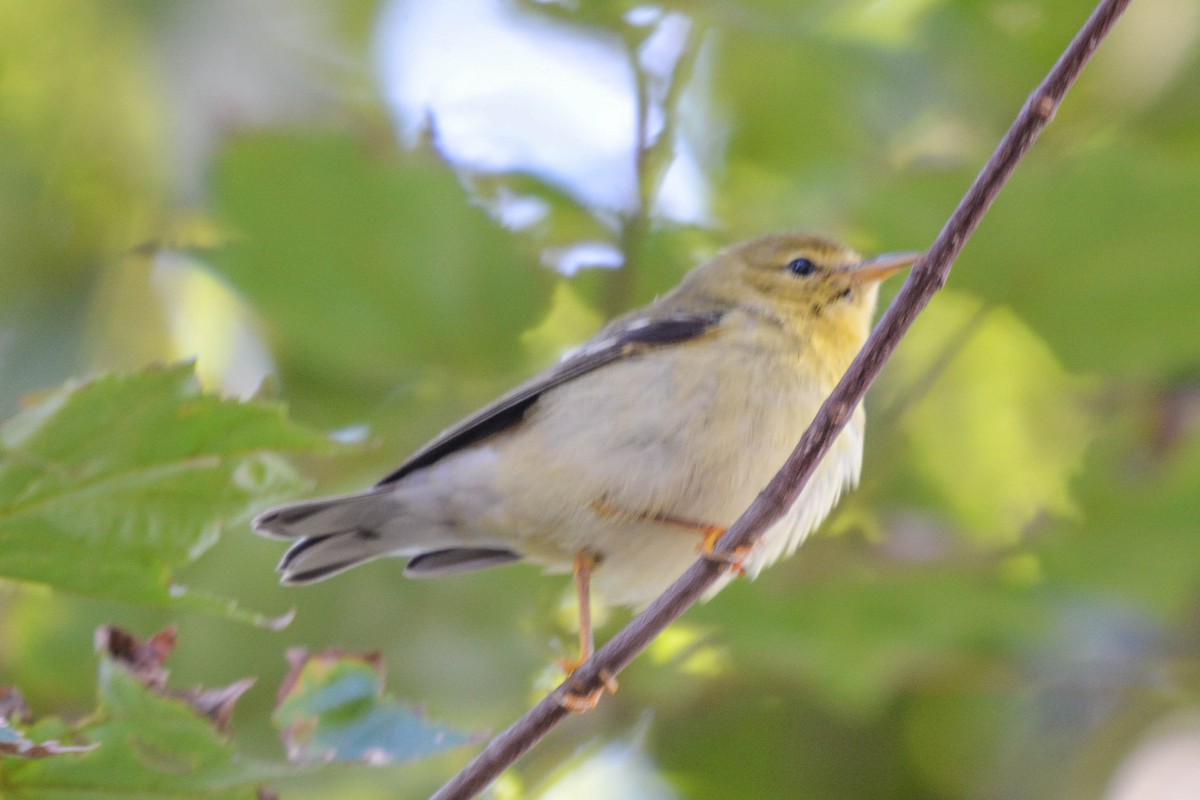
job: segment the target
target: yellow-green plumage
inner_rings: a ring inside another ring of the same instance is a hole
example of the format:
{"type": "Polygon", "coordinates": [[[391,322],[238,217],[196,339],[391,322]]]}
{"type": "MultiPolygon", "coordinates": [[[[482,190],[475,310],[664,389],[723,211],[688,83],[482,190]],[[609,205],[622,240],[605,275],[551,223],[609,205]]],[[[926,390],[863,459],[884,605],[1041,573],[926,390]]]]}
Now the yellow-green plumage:
{"type": "MultiPolygon", "coordinates": [[[[696,559],[699,526],[729,527],[775,474],[865,340],[876,303],[878,281],[912,259],[911,255],[869,262],[827,238],[782,233],[731,247],[691,272],[678,287],[646,307],[613,321],[568,359],[437,438],[379,485],[361,494],[279,508],[256,519],[256,528],[270,535],[300,539],[282,563],[285,582],[316,580],[380,555],[410,555],[410,574],[439,574],[521,558],[566,572],[580,552],[595,556],[594,584],[610,601],[639,605],[653,599],[696,559]]],[[[859,480],[865,416],[857,410],[791,511],[770,530],[744,563],[751,575],[791,550],[826,516],[842,491],[859,480]]]]}

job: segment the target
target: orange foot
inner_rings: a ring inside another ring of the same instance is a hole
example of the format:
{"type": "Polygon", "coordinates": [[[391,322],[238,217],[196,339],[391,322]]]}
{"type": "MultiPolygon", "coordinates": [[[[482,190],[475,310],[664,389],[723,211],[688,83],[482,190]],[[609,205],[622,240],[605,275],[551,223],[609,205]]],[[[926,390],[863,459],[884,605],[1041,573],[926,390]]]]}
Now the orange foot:
{"type": "Polygon", "coordinates": [[[598,704],[605,691],[614,695],[618,688],[618,684],[614,676],[606,669],[602,669],[599,674],[601,685],[591,691],[586,693],[570,690],[561,695],[557,699],[561,706],[571,713],[580,714],[586,713],[594,709],[598,704]]]}
{"type": "Polygon", "coordinates": [[[557,665],[563,672],[568,677],[574,673],[591,655],[582,653],[576,658],[562,658],[557,661],[557,665]]]}
{"type": "Polygon", "coordinates": [[[699,531],[703,538],[697,549],[698,555],[708,560],[724,564],[728,570],[738,577],[742,577],[746,574],[745,562],[752,552],[752,546],[742,545],[727,553],[717,553],[716,548],[720,539],[727,532],[726,528],[718,526],[706,526],[699,531]]]}

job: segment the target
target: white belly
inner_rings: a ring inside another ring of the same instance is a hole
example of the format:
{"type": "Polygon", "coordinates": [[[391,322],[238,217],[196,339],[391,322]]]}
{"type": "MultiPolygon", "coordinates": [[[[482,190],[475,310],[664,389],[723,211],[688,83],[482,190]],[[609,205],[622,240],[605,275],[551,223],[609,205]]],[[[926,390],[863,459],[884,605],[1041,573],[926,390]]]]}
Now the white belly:
{"type": "MultiPolygon", "coordinates": [[[[654,519],[661,516],[728,528],[782,466],[830,388],[779,375],[776,365],[751,360],[738,366],[739,380],[719,383],[713,373],[675,352],[666,378],[655,353],[609,366],[546,394],[515,435],[498,437],[486,446],[497,451],[496,471],[485,478],[502,500],[489,507],[479,520],[480,533],[510,542],[528,559],[554,570],[568,570],[576,553],[584,549],[601,557],[593,579],[597,590],[612,602],[641,605],[656,597],[696,559],[700,533],[682,526],[654,519]]],[[[859,409],[792,508],[763,537],[745,565],[752,575],[797,547],[828,513],[844,488],[857,482],[861,461],[864,417],[859,409]]]]}

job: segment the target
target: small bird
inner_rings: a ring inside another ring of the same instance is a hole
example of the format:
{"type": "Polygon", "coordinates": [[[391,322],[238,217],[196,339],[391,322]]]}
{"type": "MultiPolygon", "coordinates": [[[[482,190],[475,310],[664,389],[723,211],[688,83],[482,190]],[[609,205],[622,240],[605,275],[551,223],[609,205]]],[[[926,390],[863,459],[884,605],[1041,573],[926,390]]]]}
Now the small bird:
{"type": "MultiPolygon", "coordinates": [[[[645,307],[616,319],[556,365],[443,432],[367,491],[283,506],[263,513],[252,524],[262,534],[295,541],[278,566],[285,584],[313,583],[382,556],[405,556],[407,577],[439,576],[525,560],[559,572],[573,571],[580,603],[580,656],[567,670],[591,656],[590,591],[592,584],[612,603],[640,606],[658,596],[702,554],[712,554],[719,536],[742,514],[782,465],[868,336],[880,281],[914,262],[919,253],[895,253],[867,260],[829,238],[785,232],[731,246],[689,273],[676,288],[645,307]]],[[[752,576],[785,554],[789,556],[860,476],[865,419],[859,408],[792,507],[734,567],[752,576]]]]}

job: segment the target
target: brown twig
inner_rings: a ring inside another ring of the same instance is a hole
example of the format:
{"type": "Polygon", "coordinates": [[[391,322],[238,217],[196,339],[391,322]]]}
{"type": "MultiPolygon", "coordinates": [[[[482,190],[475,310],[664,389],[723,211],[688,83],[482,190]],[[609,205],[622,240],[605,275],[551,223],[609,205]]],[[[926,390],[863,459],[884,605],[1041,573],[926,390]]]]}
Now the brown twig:
{"type": "MultiPolygon", "coordinates": [[[[1035,90],[925,256],[919,262],[864,347],[814,419],[783,468],[720,541],[718,554],[752,545],[794,502],[816,467],[919,312],[947,280],[953,262],[1022,157],[1053,116],[1075,79],[1130,0],[1102,0],[1042,83],[1035,90]]],[[[535,744],[568,714],[559,699],[568,692],[585,693],[602,685],[601,673],[614,677],[662,631],[695,602],[719,578],[726,567],[712,560],[700,559],[646,610],[598,650],[573,676],[498,736],[465,768],[433,796],[433,800],[464,800],[475,795],[535,744]]]]}
{"type": "Polygon", "coordinates": [[[623,268],[610,274],[603,305],[608,317],[614,317],[628,309],[646,239],[651,230],[651,215],[664,178],[675,152],[678,109],[684,92],[691,81],[703,35],[694,22],[684,38],[678,58],[672,68],[667,89],[658,104],[664,117],[663,127],[652,138],[650,130],[650,115],[653,105],[648,76],[639,61],[638,50],[639,38],[633,38],[631,31],[626,32],[627,57],[634,73],[636,124],[634,151],[634,165],[637,182],[635,203],[627,212],[619,216],[619,246],[625,257],[623,268]]]}

